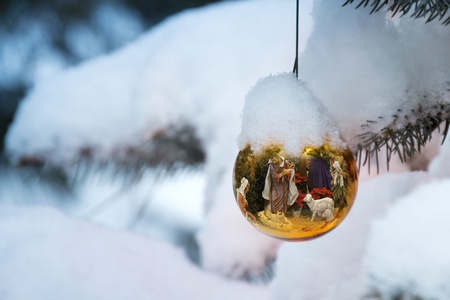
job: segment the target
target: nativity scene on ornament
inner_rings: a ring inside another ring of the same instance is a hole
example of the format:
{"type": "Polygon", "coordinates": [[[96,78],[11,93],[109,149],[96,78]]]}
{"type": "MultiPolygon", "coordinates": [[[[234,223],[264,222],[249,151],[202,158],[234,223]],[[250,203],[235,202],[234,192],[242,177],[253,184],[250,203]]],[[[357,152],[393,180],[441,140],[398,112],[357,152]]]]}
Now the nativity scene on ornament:
{"type": "Polygon", "coordinates": [[[297,173],[293,166],[280,154],[275,155],[269,162],[269,166],[266,178],[263,196],[265,203],[266,215],[268,209],[272,214],[280,212],[296,218],[309,215],[311,221],[332,221],[338,210],[347,206],[346,198],[347,190],[348,167],[343,157],[338,151],[334,151],[328,147],[324,146],[319,148],[309,148],[302,152],[299,158],[295,159],[297,168],[297,173]]]}
{"type": "Polygon", "coordinates": [[[346,196],[348,172],[348,168],[344,159],[338,151],[334,151],[323,147],[306,149],[297,157],[284,156],[282,151],[273,152],[269,148],[263,160],[248,158],[245,165],[247,169],[239,169],[242,175],[247,174],[236,181],[241,184],[236,190],[236,198],[242,214],[252,223],[258,223],[275,230],[287,231],[303,229],[309,230],[318,226],[324,226],[340,214],[336,213],[346,205],[346,196]],[[248,194],[251,181],[254,188],[248,194]]]}

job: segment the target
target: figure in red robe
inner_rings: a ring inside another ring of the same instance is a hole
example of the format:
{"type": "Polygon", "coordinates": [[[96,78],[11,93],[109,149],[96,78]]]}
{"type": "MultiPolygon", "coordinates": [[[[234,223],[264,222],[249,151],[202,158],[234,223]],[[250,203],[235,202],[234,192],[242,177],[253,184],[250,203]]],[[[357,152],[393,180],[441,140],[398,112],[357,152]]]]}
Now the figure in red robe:
{"type": "Polygon", "coordinates": [[[277,213],[279,212],[286,213],[288,206],[290,206],[294,203],[298,196],[298,191],[294,179],[295,172],[292,168],[291,164],[281,155],[278,154],[269,160],[269,166],[265,182],[265,186],[262,195],[266,202],[265,208],[271,210],[272,213],[277,213]]]}

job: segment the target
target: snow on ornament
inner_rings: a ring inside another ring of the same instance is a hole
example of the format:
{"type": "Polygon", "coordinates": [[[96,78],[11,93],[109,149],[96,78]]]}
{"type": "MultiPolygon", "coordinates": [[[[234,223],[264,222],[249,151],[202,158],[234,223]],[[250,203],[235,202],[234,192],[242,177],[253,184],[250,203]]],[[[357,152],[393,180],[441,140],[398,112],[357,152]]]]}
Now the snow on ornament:
{"type": "Polygon", "coordinates": [[[292,72],[262,78],[246,96],[242,119],[242,130],[238,138],[239,152],[235,164],[233,176],[233,185],[236,201],[243,215],[252,225],[265,234],[288,241],[304,241],[316,238],[330,231],[340,224],[349,212],[354,202],[357,190],[357,171],[353,155],[341,138],[337,127],[330,118],[322,105],[292,72]]]}

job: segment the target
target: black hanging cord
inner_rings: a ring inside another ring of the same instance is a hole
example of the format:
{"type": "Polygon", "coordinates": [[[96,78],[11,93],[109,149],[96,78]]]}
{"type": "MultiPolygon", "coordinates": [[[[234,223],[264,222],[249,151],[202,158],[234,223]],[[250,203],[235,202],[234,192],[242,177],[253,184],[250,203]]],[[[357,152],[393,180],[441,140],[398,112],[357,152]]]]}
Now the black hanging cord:
{"type": "Polygon", "coordinates": [[[296,45],[295,60],[294,64],[293,73],[295,73],[297,78],[298,78],[298,53],[299,35],[299,0],[297,0],[296,3],[297,3],[296,20],[296,45]]]}

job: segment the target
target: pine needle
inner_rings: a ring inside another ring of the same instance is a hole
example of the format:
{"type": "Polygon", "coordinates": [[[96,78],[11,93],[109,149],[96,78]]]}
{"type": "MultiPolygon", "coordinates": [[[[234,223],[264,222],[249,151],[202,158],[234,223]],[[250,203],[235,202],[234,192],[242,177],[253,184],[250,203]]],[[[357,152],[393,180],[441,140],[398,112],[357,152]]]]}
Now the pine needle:
{"type": "MultiPolygon", "coordinates": [[[[393,1],[385,0],[372,0],[371,5],[369,0],[362,0],[356,5],[356,9],[362,7],[360,6],[366,7],[370,4],[371,9],[370,14],[377,12],[386,6],[389,11],[394,15],[401,13],[401,16],[407,15],[411,10],[412,12],[411,17],[418,19],[419,18],[426,18],[426,23],[433,21],[437,18],[444,25],[450,24],[450,16],[446,17],[450,4],[450,0],[391,0],[393,1]]],[[[348,0],[344,2],[343,7],[356,1],[356,0],[348,0]]]]}
{"type": "Polygon", "coordinates": [[[390,124],[377,132],[370,131],[371,125],[376,122],[368,120],[366,124],[360,126],[367,130],[358,136],[360,141],[356,151],[359,155],[357,157],[359,168],[363,165],[370,164],[370,157],[374,156],[377,166],[377,174],[379,171],[379,157],[378,153],[384,146],[386,153],[386,158],[387,168],[389,171],[389,163],[393,154],[397,154],[401,162],[404,163],[416,153],[420,153],[426,143],[431,140],[433,132],[437,129],[445,122],[445,126],[442,134],[443,138],[442,143],[445,141],[450,129],[450,104],[438,104],[425,108],[420,106],[416,109],[411,110],[411,112],[402,116],[402,110],[397,111],[400,112],[392,116],[392,120],[390,124]],[[361,157],[364,150],[365,156],[364,161],[361,157]],[[402,124],[399,120],[405,120],[402,124]],[[415,120],[413,123],[409,120],[415,120]]]}

